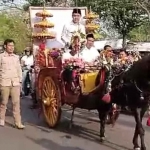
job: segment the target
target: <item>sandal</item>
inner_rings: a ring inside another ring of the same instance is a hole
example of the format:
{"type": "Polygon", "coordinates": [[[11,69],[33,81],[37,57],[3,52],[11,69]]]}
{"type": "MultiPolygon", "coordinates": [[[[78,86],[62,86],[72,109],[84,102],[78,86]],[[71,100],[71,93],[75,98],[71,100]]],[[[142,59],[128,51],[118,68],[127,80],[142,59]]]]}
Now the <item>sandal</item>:
{"type": "Polygon", "coordinates": [[[14,127],[18,129],[24,129],[26,127],[22,124],[15,124],[15,126],[14,127]]]}

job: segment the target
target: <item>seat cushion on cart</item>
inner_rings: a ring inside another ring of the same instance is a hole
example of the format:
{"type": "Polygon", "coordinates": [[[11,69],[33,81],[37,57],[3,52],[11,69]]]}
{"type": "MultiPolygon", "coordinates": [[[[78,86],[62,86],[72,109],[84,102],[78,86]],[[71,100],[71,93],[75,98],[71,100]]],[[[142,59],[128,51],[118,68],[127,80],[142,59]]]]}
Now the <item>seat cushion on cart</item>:
{"type": "Polygon", "coordinates": [[[79,81],[81,89],[81,92],[84,93],[88,93],[92,91],[95,87],[95,82],[98,75],[99,71],[94,71],[96,72],[86,73],[80,74],[79,81]]]}

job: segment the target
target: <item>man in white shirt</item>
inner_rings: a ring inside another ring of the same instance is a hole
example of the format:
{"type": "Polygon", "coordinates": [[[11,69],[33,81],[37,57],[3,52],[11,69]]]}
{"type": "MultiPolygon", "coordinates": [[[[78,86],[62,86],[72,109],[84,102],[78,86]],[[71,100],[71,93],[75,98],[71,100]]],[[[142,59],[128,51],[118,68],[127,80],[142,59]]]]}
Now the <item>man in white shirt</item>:
{"type": "Polygon", "coordinates": [[[89,34],[86,36],[86,40],[87,40],[85,48],[80,52],[82,53],[80,53],[82,58],[84,62],[90,65],[94,65],[93,64],[97,59],[98,61],[98,58],[100,55],[98,51],[94,46],[94,40],[95,42],[94,35],[93,34],[89,34]]]}
{"type": "Polygon", "coordinates": [[[25,56],[24,56],[21,58],[22,66],[28,68],[26,69],[30,69],[30,68],[34,63],[34,61],[32,53],[31,54],[30,50],[25,50],[25,56]]]}
{"type": "Polygon", "coordinates": [[[81,16],[81,10],[79,9],[73,9],[72,16],[72,21],[69,23],[65,25],[64,24],[63,30],[61,36],[61,40],[66,44],[64,45],[68,45],[70,44],[73,33],[76,32],[80,31],[80,34],[81,32],[84,36],[86,33],[85,34],[85,29],[84,24],[83,26],[80,22],[81,16]]]}
{"type": "Polygon", "coordinates": [[[30,47],[29,47],[25,49],[25,57],[24,55],[21,59],[21,63],[23,70],[22,86],[23,93],[24,91],[25,93],[24,89],[25,91],[24,86],[25,88],[25,78],[26,80],[27,72],[32,68],[30,67],[34,65],[34,59],[32,53],[32,51],[30,47]]]}

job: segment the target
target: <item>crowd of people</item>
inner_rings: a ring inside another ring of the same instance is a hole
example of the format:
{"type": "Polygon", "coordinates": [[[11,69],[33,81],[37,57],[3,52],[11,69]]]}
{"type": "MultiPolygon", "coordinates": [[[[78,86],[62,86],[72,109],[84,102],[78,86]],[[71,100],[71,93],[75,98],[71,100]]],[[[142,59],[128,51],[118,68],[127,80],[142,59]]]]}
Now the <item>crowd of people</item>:
{"type": "Polygon", "coordinates": [[[120,55],[116,55],[113,51],[112,47],[110,45],[106,45],[103,50],[99,54],[98,50],[94,47],[94,43],[95,39],[93,34],[87,34],[87,35],[84,40],[82,35],[86,35],[85,32],[86,30],[84,25],[82,24],[81,24],[80,20],[82,16],[81,11],[80,9],[74,9],[72,13],[72,20],[71,22],[64,25],[61,37],[62,40],[66,46],[66,49],[62,57],[62,62],[65,63],[70,59],[70,60],[80,58],[85,65],[93,66],[94,65],[100,61],[102,62],[100,63],[117,63],[121,64],[130,63],[128,62],[132,63],[135,61],[136,61],[141,58],[139,53],[135,52],[131,54],[132,53],[128,53],[124,50],[121,50],[119,54],[120,55]],[[78,34],[73,34],[76,33],[78,34]]]}
{"type": "Polygon", "coordinates": [[[65,63],[70,60],[71,61],[80,58],[85,65],[89,66],[93,66],[98,64],[98,63],[102,64],[106,64],[109,63],[112,65],[116,64],[120,64],[124,65],[128,63],[134,63],[132,62],[137,61],[142,58],[141,57],[140,54],[134,54],[128,53],[124,50],[120,50],[119,54],[115,54],[112,47],[109,45],[105,45],[103,50],[99,53],[97,49],[94,46],[94,42],[95,40],[93,34],[88,34],[86,37],[86,41],[85,45],[82,50],[80,47],[80,45],[81,45],[79,41],[75,43],[72,43],[71,48],[67,51],[63,53],[62,58],[62,63],[65,63]]]}

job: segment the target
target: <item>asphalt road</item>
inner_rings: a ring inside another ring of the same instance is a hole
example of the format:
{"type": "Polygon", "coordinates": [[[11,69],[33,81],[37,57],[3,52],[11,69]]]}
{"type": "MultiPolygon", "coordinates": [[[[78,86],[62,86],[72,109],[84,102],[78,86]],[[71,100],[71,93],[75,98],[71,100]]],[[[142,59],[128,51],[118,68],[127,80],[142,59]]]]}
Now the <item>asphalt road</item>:
{"type": "MultiPolygon", "coordinates": [[[[55,129],[49,129],[46,124],[44,120],[42,115],[38,119],[38,110],[30,110],[29,107],[31,102],[29,98],[24,98],[21,105],[22,111],[22,117],[23,121],[26,126],[26,130],[17,130],[12,127],[13,121],[11,110],[11,106],[9,103],[8,110],[6,120],[7,123],[5,127],[0,127],[0,150],[131,150],[133,146],[132,145],[132,137],[133,135],[135,122],[132,116],[121,115],[114,128],[110,126],[106,126],[106,141],[102,145],[99,141],[99,125],[97,115],[93,112],[78,109],[75,114],[73,129],[69,129],[70,110],[69,112],[67,108],[63,108],[63,112],[61,120],[59,126],[55,129]]],[[[150,127],[145,126],[146,132],[146,144],[148,150],[150,149],[150,127]]],[[[146,117],[144,120],[144,126],[146,123],[146,117]]]]}

